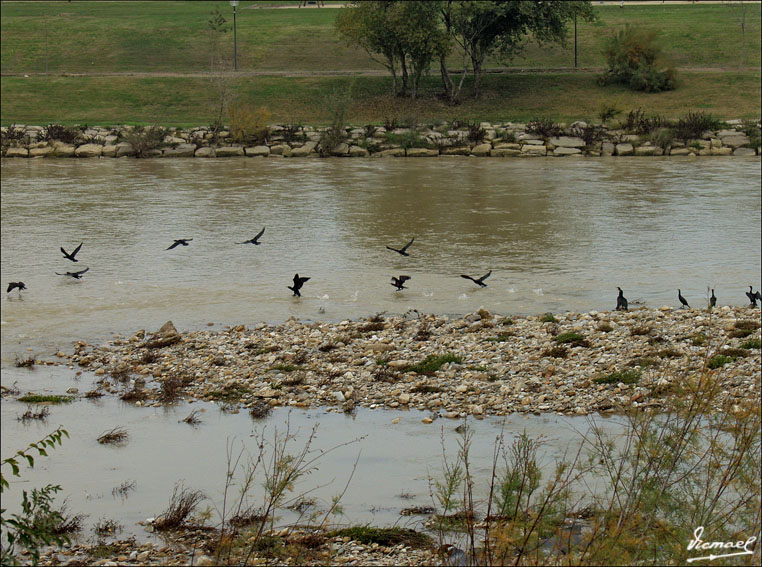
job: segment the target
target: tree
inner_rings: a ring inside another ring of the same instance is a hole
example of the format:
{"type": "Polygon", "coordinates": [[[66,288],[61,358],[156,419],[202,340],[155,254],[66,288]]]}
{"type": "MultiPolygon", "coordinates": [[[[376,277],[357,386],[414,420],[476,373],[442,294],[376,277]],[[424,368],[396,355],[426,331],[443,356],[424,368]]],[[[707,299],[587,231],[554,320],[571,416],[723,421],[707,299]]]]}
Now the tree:
{"type": "Polygon", "coordinates": [[[210,18],[207,23],[207,26],[210,32],[210,79],[213,75],[215,46],[218,32],[226,33],[229,28],[226,24],[226,19],[219,10],[217,7],[210,14],[210,18]]]}
{"type": "Polygon", "coordinates": [[[467,70],[465,62],[469,61],[474,75],[473,96],[478,97],[484,62],[489,54],[497,52],[503,57],[513,58],[524,49],[530,35],[539,43],[557,42],[565,45],[568,23],[578,16],[590,21],[596,18],[589,1],[571,1],[549,0],[538,2],[527,0],[486,0],[480,1],[448,0],[442,3],[441,13],[445,28],[462,51],[464,64],[463,73],[457,87],[451,81],[444,57],[440,61],[447,98],[454,103],[458,99],[467,70]]]}
{"type": "Polygon", "coordinates": [[[348,7],[341,10],[336,20],[336,29],[350,45],[360,45],[372,59],[380,63],[390,71],[393,81],[393,94],[407,97],[409,87],[411,97],[416,98],[421,76],[429,67],[432,60],[449,49],[449,38],[439,23],[439,2],[415,1],[377,0],[364,2],[352,2],[348,7]]]}

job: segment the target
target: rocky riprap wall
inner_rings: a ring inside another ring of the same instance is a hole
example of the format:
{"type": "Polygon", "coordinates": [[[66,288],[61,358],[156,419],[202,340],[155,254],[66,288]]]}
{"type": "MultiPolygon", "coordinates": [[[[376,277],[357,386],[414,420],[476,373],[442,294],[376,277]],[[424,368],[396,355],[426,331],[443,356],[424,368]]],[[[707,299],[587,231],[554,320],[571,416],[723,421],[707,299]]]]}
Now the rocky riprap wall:
{"type": "MultiPolygon", "coordinates": [[[[329,156],[344,157],[426,157],[449,156],[499,157],[578,156],[711,156],[718,155],[751,156],[759,155],[759,143],[745,134],[743,120],[729,120],[725,129],[703,132],[698,139],[654,144],[650,135],[640,136],[601,126],[595,141],[586,140],[580,135],[562,135],[545,137],[529,131],[526,124],[509,122],[497,124],[483,122],[470,128],[454,128],[453,124],[439,123],[436,127],[400,128],[389,130],[383,127],[345,128],[346,140],[328,149],[320,147],[325,128],[272,125],[264,142],[256,144],[236,144],[228,131],[214,132],[205,127],[184,129],[167,128],[162,142],[140,152],[140,157],[309,157],[329,156]]],[[[71,127],[78,132],[72,144],[51,138],[47,127],[37,126],[13,125],[2,129],[2,156],[27,158],[50,157],[120,157],[137,155],[134,146],[126,141],[133,127],[71,127]]],[[[565,132],[583,134],[588,125],[583,122],[576,122],[565,128],[565,132]]]]}

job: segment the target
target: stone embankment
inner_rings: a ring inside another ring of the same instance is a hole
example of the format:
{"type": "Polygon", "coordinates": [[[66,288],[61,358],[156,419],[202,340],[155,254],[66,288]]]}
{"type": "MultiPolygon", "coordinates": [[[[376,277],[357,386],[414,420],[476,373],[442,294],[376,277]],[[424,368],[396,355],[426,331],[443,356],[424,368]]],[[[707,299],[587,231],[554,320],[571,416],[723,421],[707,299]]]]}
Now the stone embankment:
{"type": "Polygon", "coordinates": [[[514,122],[463,125],[443,122],[433,127],[419,126],[414,128],[350,127],[338,135],[326,136],[327,130],[308,126],[269,126],[259,142],[240,143],[227,131],[213,131],[205,127],[185,129],[152,128],[159,133],[158,137],[146,134],[150,129],[136,129],[130,126],[107,127],[16,126],[2,127],[2,156],[29,158],[54,157],[201,157],[427,157],[450,156],[494,157],[645,156],[713,156],[718,155],[751,156],[759,155],[759,120],[752,123],[731,119],[723,130],[705,130],[694,139],[679,140],[664,132],[639,136],[622,130],[576,122],[568,126],[552,123],[545,128],[514,122]]]}
{"type": "Polygon", "coordinates": [[[218,401],[228,405],[228,409],[279,406],[307,407],[326,406],[349,413],[356,407],[415,409],[431,412],[427,419],[510,414],[514,412],[555,412],[577,416],[595,412],[619,412],[631,407],[660,408],[683,396],[702,376],[713,376],[718,387],[714,407],[741,411],[746,404],[758,404],[760,393],[760,309],[724,306],[713,311],[641,308],[625,312],[593,312],[513,318],[493,315],[484,309],[461,318],[417,314],[333,323],[290,320],[276,326],[260,323],[251,328],[241,325],[218,331],[206,330],[179,333],[170,322],[152,336],[141,331],[129,338],[119,338],[99,347],[77,342],[73,355],[58,354],[99,376],[97,395],[109,392],[142,405],[162,405],[171,391],[186,399],[218,401]]]}

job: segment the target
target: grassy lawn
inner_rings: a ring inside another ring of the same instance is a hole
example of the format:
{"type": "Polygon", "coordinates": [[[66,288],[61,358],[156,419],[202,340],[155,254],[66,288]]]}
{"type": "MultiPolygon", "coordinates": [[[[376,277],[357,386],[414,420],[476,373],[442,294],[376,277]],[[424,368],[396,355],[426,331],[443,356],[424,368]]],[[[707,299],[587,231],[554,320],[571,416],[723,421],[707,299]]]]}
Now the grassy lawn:
{"type": "MultiPolygon", "coordinates": [[[[45,70],[46,29],[49,73],[61,73],[154,71],[159,72],[204,72],[210,68],[211,43],[208,22],[212,9],[218,8],[232,27],[232,9],[226,2],[2,2],[2,49],[0,62],[5,73],[39,73],[45,70]]],[[[579,66],[598,67],[604,65],[602,49],[608,35],[627,24],[636,24],[658,31],[662,45],[678,67],[737,68],[741,47],[740,19],[742,7],[738,4],[716,4],[632,6],[603,6],[593,3],[600,20],[594,23],[578,22],[579,66]]],[[[338,11],[334,9],[270,9],[256,7],[265,3],[243,1],[237,11],[238,70],[268,70],[291,71],[383,69],[360,49],[344,45],[334,31],[333,22],[338,11]]],[[[523,56],[508,62],[494,57],[486,63],[488,67],[503,66],[547,68],[574,66],[573,33],[571,28],[567,47],[541,48],[530,42],[523,56]]],[[[746,4],[746,50],[744,66],[754,69],[760,66],[760,4],[746,4]]],[[[223,54],[228,67],[232,67],[233,33],[217,33],[216,54],[223,54]]]]}
{"type": "MultiPolygon", "coordinates": [[[[599,87],[594,71],[557,70],[573,66],[573,45],[543,49],[529,43],[524,56],[508,63],[493,57],[486,66],[517,66],[558,71],[485,75],[481,100],[470,100],[467,82],[463,104],[451,108],[436,98],[441,89],[436,69],[425,79],[421,98],[415,102],[388,96],[391,80],[388,75],[353,77],[345,75],[309,76],[314,71],[377,71],[383,69],[359,49],[345,46],[332,29],[337,9],[272,9],[273,3],[243,1],[237,10],[239,71],[292,73],[296,76],[235,77],[228,80],[239,101],[267,106],[276,122],[323,124],[328,120],[323,103],[333,90],[352,87],[354,101],[347,117],[352,124],[382,123],[385,119],[415,117],[421,122],[441,119],[518,120],[545,117],[557,120],[594,119],[602,102],[615,102],[624,112],[637,108],[674,118],[692,110],[705,110],[720,118],[757,118],[760,106],[760,4],[746,4],[746,46],[743,73],[737,74],[741,42],[740,25],[741,7],[737,4],[700,4],[636,6],[594,6],[601,19],[594,23],[579,22],[579,62],[581,68],[602,67],[601,49],[606,37],[629,22],[660,31],[660,42],[681,69],[679,89],[661,94],[634,93],[617,86],[599,87]]],[[[108,124],[136,123],[186,126],[212,123],[215,105],[219,97],[216,85],[203,75],[210,70],[211,41],[207,23],[212,10],[217,7],[232,25],[232,10],[227,2],[2,2],[0,63],[5,74],[1,80],[1,124],[21,123],[108,124]],[[121,73],[198,73],[195,77],[70,76],[79,73],[121,73]],[[44,77],[47,36],[48,77],[44,77]]],[[[217,32],[215,68],[232,68],[233,36],[217,32]]]]}
{"type": "MultiPolygon", "coordinates": [[[[482,97],[478,100],[467,99],[459,106],[448,106],[436,97],[440,87],[438,76],[426,79],[423,97],[415,101],[389,96],[391,79],[384,77],[268,77],[238,78],[231,85],[238,100],[269,108],[273,122],[325,124],[328,120],[323,103],[335,89],[352,88],[353,101],[346,120],[352,124],[383,123],[385,119],[413,117],[422,122],[442,119],[481,120],[526,120],[537,117],[548,117],[556,120],[595,119],[601,102],[615,102],[624,112],[641,107],[648,112],[675,118],[691,110],[703,110],[721,118],[758,118],[760,105],[760,74],[747,73],[683,72],[678,90],[657,94],[636,93],[617,86],[600,87],[591,73],[546,74],[495,74],[484,77],[482,97]]],[[[52,122],[107,125],[137,123],[182,126],[206,125],[212,122],[218,94],[215,85],[205,78],[156,77],[148,78],[123,77],[5,77],[2,81],[2,103],[0,119],[4,125],[12,123],[45,124],[52,122]]]]}

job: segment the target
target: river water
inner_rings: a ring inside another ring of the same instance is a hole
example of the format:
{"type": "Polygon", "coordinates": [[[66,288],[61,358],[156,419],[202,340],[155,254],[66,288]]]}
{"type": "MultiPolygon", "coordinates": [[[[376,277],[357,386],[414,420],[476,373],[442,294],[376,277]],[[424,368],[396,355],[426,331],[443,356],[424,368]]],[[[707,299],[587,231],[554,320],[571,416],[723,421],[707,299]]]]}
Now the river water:
{"type": "MultiPolygon", "coordinates": [[[[348,320],[383,311],[464,314],[483,306],[502,315],[613,309],[618,285],[633,304],[677,306],[677,287],[694,307],[706,306],[707,287],[714,288],[720,304],[743,305],[748,285],[760,286],[760,160],[718,157],[701,159],[414,159],[2,160],[2,286],[22,279],[29,290],[7,294],[2,302],[2,383],[26,390],[60,392],[73,385],[85,392],[96,378],[64,367],[14,368],[16,356],[50,357],[59,350],[70,352],[76,339],[94,343],[142,329],[155,330],[170,318],[179,330],[282,321],[292,316],[306,320],[348,320]],[[298,299],[287,289],[295,272],[310,277],[298,299]],[[401,293],[390,286],[390,277],[404,274],[413,277],[401,293]],[[83,241],[77,264],[64,259],[58,247],[70,251],[83,241]],[[459,275],[481,276],[493,270],[482,289],[459,275]],[[90,268],[80,281],[54,273],[90,268]],[[407,258],[385,248],[400,247],[415,237],[407,258]],[[260,246],[235,244],[251,238],[265,226],[260,246]],[[165,250],[177,238],[193,238],[189,246],[165,250]]],[[[72,511],[122,519],[127,531],[144,535],[134,522],[162,511],[175,481],[213,493],[217,505],[224,482],[226,441],[251,444],[256,425],[246,413],[227,415],[211,404],[186,405],[171,409],[137,408],[114,399],[53,407],[46,423],[17,421],[25,406],[7,397],[2,404],[2,457],[63,424],[73,437],[23,475],[23,486],[62,483],[72,511]],[[131,436],[125,448],[98,446],[94,437],[115,425],[127,426],[131,436]],[[135,479],[134,495],[124,500],[113,497],[111,488],[135,479]],[[199,428],[177,422],[195,408],[205,409],[199,428]]],[[[441,434],[452,456],[457,447],[454,421],[425,426],[416,412],[359,411],[354,418],[314,410],[291,413],[292,424],[303,433],[319,422],[320,450],[366,435],[322,462],[316,484],[335,482],[316,494],[325,501],[342,488],[359,452],[360,460],[344,503],[351,522],[395,523],[403,506],[431,504],[427,477],[441,470],[441,434]]],[[[478,422],[475,449],[479,472],[488,473],[494,439],[503,430],[509,439],[523,431],[551,436],[544,459],[560,454],[588,426],[584,419],[515,416],[478,422]]],[[[288,412],[282,409],[267,421],[267,428],[282,427],[288,412]]],[[[20,489],[4,493],[4,507],[13,507],[20,489]]]]}

